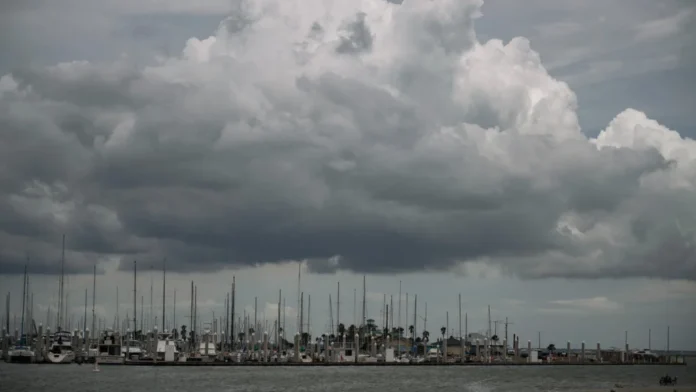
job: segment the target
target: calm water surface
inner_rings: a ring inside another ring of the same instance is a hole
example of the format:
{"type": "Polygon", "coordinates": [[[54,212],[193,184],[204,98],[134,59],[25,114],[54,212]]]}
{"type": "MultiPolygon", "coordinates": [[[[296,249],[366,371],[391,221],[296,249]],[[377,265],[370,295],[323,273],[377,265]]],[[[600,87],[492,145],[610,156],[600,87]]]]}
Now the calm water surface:
{"type": "Polygon", "coordinates": [[[356,367],[315,367],[311,368],[283,367],[273,368],[251,367],[213,367],[199,368],[101,366],[101,372],[95,373],[90,365],[21,365],[0,363],[0,392],[64,392],[118,391],[141,392],[175,391],[214,392],[237,391],[241,392],[284,391],[312,392],[317,391],[378,391],[382,392],[423,391],[463,391],[482,392],[535,391],[577,391],[599,389],[609,390],[617,383],[629,386],[655,386],[660,376],[666,373],[680,378],[679,385],[696,386],[696,369],[694,365],[674,367],[642,366],[574,367],[406,367],[402,368],[356,367]]]}

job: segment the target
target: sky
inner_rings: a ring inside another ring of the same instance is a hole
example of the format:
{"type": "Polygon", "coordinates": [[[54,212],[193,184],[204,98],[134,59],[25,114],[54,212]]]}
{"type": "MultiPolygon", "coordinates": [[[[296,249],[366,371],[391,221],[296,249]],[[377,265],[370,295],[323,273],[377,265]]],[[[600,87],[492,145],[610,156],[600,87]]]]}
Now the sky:
{"type": "Polygon", "coordinates": [[[406,292],[409,320],[413,320],[413,297],[418,294],[417,329],[434,333],[447,324],[452,335],[459,335],[459,294],[469,332],[486,330],[488,305],[501,335],[507,317],[509,334],[545,345],[584,341],[622,347],[627,331],[631,347],[665,349],[670,326],[670,348],[696,351],[696,241],[696,123],[693,119],[696,7],[692,1],[615,0],[606,2],[481,0],[360,0],[351,2],[323,0],[88,1],[0,0],[0,229],[0,292],[11,292],[11,318],[21,313],[22,272],[27,265],[38,322],[57,303],[62,241],[64,234],[67,304],[75,321],[83,315],[86,288],[91,315],[92,271],[97,268],[96,314],[109,323],[133,310],[133,260],[139,264],[138,297],[144,296],[145,313],[162,314],[162,264],[167,264],[166,318],[173,323],[175,289],[177,324],[187,324],[191,280],[198,286],[199,317],[220,316],[234,275],[237,286],[237,313],[252,312],[257,297],[260,319],[275,320],[279,289],[285,298],[286,331],[297,330],[298,266],[302,271],[301,291],[312,298],[310,328],[315,336],[330,329],[329,293],[335,318],[350,325],[361,317],[362,279],[367,276],[367,316],[381,322],[383,297],[394,300],[395,315],[406,328],[406,292]],[[338,281],[341,285],[340,315],[336,303],[338,281]],[[150,313],[150,278],[155,292],[150,313]]]}

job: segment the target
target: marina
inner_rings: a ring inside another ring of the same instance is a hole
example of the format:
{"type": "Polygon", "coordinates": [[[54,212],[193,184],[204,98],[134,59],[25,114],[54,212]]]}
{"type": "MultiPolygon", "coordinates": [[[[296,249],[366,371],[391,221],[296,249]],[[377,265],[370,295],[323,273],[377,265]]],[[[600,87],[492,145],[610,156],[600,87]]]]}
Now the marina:
{"type": "MultiPolygon", "coordinates": [[[[462,311],[461,293],[458,299],[458,333],[449,328],[449,312],[446,313],[446,323],[433,338],[427,328],[428,314],[427,301],[422,316],[418,313],[418,294],[413,297],[412,323],[409,317],[409,298],[407,293],[405,308],[401,303],[402,293],[400,281],[395,313],[393,296],[384,295],[380,323],[368,316],[366,307],[367,287],[366,276],[362,280],[362,316],[357,318],[357,290],[353,292],[354,324],[347,326],[341,322],[340,305],[341,287],[338,281],[336,289],[336,309],[334,314],[332,296],[328,296],[329,305],[328,330],[316,335],[311,332],[311,296],[302,291],[302,271],[300,263],[297,278],[297,329],[294,335],[286,333],[285,299],[282,290],[278,290],[277,312],[274,320],[258,320],[258,301],[255,297],[253,312],[236,313],[236,277],[232,277],[230,291],[224,294],[224,315],[205,320],[198,310],[198,289],[194,281],[190,281],[190,326],[170,327],[177,324],[175,309],[169,324],[166,300],[166,260],[162,264],[162,319],[147,320],[152,330],[144,330],[143,295],[138,309],[137,282],[138,277],[137,262],[133,262],[133,294],[132,317],[119,318],[118,309],[111,327],[96,317],[96,265],[92,277],[92,328],[87,328],[88,290],[84,292],[84,314],[80,326],[71,330],[67,315],[63,253],[61,257],[58,308],[54,331],[36,322],[33,312],[33,297],[30,293],[29,276],[25,267],[22,294],[22,308],[20,328],[9,334],[10,292],[7,296],[7,308],[0,343],[2,360],[9,363],[46,364],[95,363],[95,372],[99,365],[200,367],[205,366],[257,366],[262,367],[285,366],[363,366],[368,367],[391,366],[626,366],[646,365],[655,366],[685,366],[688,355],[669,350],[669,326],[667,330],[667,351],[629,348],[627,330],[624,347],[605,347],[583,343],[573,345],[569,340],[562,348],[552,344],[542,348],[540,332],[536,348],[516,334],[508,335],[509,320],[493,320],[488,305],[487,330],[479,332],[468,332],[468,313],[462,311]],[[405,325],[401,316],[402,307],[406,312],[405,325]],[[498,332],[498,324],[504,325],[504,331],[498,332]]],[[[154,296],[153,277],[150,273],[150,310],[154,296]]]]}
{"type": "MultiPolygon", "coordinates": [[[[458,336],[446,336],[447,327],[441,327],[441,337],[431,340],[427,328],[427,302],[422,333],[417,332],[417,318],[405,329],[399,321],[394,322],[393,301],[384,301],[384,318],[382,327],[363,313],[363,323],[359,325],[334,324],[331,311],[331,331],[315,336],[302,328],[310,324],[311,297],[307,295],[307,314],[305,310],[304,293],[300,291],[301,275],[298,271],[299,314],[298,321],[299,328],[290,341],[285,338],[285,315],[281,313],[282,291],[278,291],[278,312],[273,323],[258,321],[255,305],[253,314],[244,313],[244,317],[235,317],[235,277],[230,292],[226,293],[225,316],[204,323],[198,321],[197,288],[191,281],[190,318],[199,328],[189,330],[185,324],[179,329],[167,330],[163,321],[161,331],[156,324],[152,331],[132,330],[138,323],[137,317],[126,318],[119,329],[105,327],[102,322],[94,335],[85,327],[68,331],[63,329],[63,314],[58,314],[56,332],[37,324],[28,310],[26,320],[23,313],[21,328],[10,335],[4,327],[1,338],[2,357],[5,362],[43,364],[95,363],[95,365],[200,367],[205,366],[256,366],[260,367],[293,366],[327,367],[344,366],[378,367],[383,366],[610,366],[685,366],[689,356],[679,352],[644,349],[631,349],[627,342],[623,348],[603,348],[600,343],[591,346],[582,341],[579,346],[567,341],[565,347],[548,346],[542,348],[540,337],[537,347],[533,347],[531,340],[523,341],[515,334],[508,340],[507,324],[503,336],[498,337],[497,326],[481,333],[468,331],[468,314],[464,314],[463,324],[460,300],[458,336]]],[[[418,297],[414,296],[412,315],[417,315],[418,297]]],[[[363,312],[365,308],[366,279],[363,277],[363,312]]],[[[26,299],[28,277],[25,272],[24,296],[26,299]]],[[[134,289],[138,273],[134,262],[134,289]]],[[[137,301],[133,302],[133,315],[137,315],[137,301]]],[[[87,310],[87,292],[85,292],[85,321],[87,310]]],[[[166,309],[164,292],[161,307],[166,309]]],[[[94,316],[95,301],[93,293],[92,311],[94,316]]],[[[489,308],[488,325],[492,324],[489,308]]],[[[336,292],[340,298],[340,282],[336,292]]],[[[96,287],[96,271],[93,278],[96,287]]]]}

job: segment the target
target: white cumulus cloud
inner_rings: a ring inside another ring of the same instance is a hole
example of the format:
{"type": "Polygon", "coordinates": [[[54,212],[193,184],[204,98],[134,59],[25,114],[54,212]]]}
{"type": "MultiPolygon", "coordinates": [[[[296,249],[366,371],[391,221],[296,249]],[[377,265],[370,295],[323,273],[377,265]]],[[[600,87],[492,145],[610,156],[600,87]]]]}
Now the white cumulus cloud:
{"type": "Polygon", "coordinates": [[[306,259],[325,272],[337,269],[382,273],[453,268],[460,262],[485,260],[507,273],[529,278],[649,276],[696,279],[695,248],[686,246],[674,224],[676,216],[685,224],[696,222],[696,201],[692,194],[696,182],[695,143],[631,108],[619,114],[595,140],[585,136],[577,122],[577,98],[567,84],[550,76],[528,39],[478,41],[473,27],[483,2],[472,0],[408,0],[396,5],[383,0],[337,1],[240,1],[211,37],[188,39],[182,53],[143,68],[122,59],[110,65],[77,61],[40,69],[22,69],[0,78],[0,214],[0,273],[19,272],[28,248],[36,265],[54,266],[63,232],[67,234],[71,269],[84,269],[91,260],[116,256],[156,259],[167,257],[169,268],[181,270],[217,270],[226,266],[306,259]]]}

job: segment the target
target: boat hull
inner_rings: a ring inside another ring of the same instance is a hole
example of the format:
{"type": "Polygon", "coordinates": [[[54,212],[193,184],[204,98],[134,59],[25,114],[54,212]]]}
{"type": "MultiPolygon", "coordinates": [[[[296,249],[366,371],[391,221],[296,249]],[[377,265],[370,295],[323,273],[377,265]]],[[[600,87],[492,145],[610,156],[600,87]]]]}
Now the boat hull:
{"type": "Polygon", "coordinates": [[[6,362],[11,363],[33,363],[35,356],[33,352],[26,350],[15,350],[9,352],[7,357],[6,362]]]}
{"type": "Polygon", "coordinates": [[[71,352],[53,353],[49,352],[46,356],[47,362],[53,364],[68,364],[74,362],[75,358],[75,353],[70,351],[71,352]]]}

